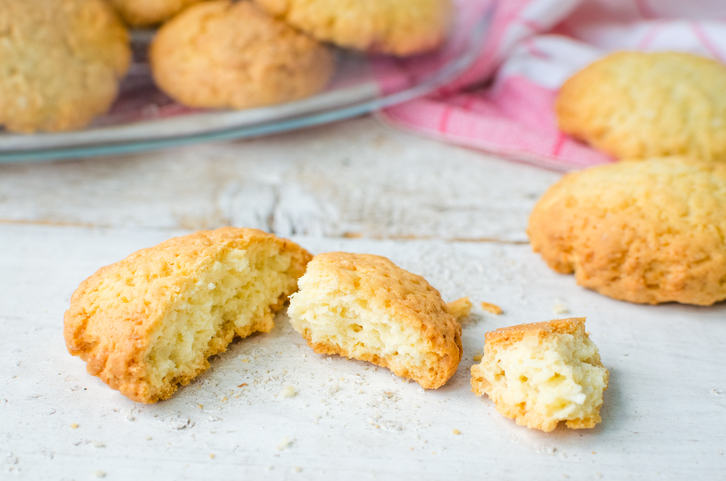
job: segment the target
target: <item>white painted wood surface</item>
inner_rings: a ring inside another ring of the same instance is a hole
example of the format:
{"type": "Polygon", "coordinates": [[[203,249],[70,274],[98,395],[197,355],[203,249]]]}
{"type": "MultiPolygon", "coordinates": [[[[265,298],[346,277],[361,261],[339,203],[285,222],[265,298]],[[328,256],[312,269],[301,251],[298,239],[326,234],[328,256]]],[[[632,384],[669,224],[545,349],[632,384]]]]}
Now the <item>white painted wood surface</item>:
{"type": "Polygon", "coordinates": [[[423,479],[726,479],[726,304],[705,308],[675,305],[641,306],[614,301],[577,287],[573,278],[551,272],[526,243],[526,220],[533,203],[559,174],[394,132],[366,118],[318,129],[248,142],[219,144],[115,158],[0,167],[0,453],[0,479],[220,479],[423,479]],[[339,250],[384,254],[403,267],[425,276],[449,300],[464,296],[501,305],[506,314],[497,317],[477,309],[463,330],[464,358],[455,377],[441,390],[428,391],[365,363],[314,354],[281,314],[272,333],[235,342],[198,381],[178,392],[171,400],[153,405],[136,405],[85,372],[85,363],[67,354],[62,336],[62,316],[78,283],[98,268],[172,236],[226,224],[255,226],[293,238],[313,252],[339,250]],[[559,317],[551,311],[558,300],[569,307],[569,315],[588,316],[588,328],[612,374],[599,426],[591,431],[559,429],[547,435],[520,427],[497,414],[491,402],[470,393],[468,371],[487,331],[498,327],[559,317]],[[295,397],[280,396],[286,386],[295,386],[295,397]]]}

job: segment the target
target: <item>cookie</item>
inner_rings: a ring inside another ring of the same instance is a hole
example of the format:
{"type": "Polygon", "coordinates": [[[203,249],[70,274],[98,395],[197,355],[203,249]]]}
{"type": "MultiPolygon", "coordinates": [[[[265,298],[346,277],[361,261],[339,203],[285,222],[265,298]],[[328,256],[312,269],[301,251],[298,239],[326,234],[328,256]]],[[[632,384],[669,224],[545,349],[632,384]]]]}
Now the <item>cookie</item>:
{"type": "Polygon", "coordinates": [[[657,53],[619,52],[607,56],[582,70],[564,83],[556,102],[556,111],[560,129],[618,158],[642,158],[671,155],[691,156],[707,160],[726,160],[726,66],[713,60],[685,53],[665,52],[657,53]]]}
{"type": "Polygon", "coordinates": [[[336,354],[373,363],[388,368],[398,376],[411,379],[428,389],[440,388],[455,373],[462,355],[461,327],[449,312],[438,291],[429,285],[425,279],[402,269],[386,258],[373,255],[334,252],[315,256],[308,266],[307,272],[299,281],[299,292],[292,296],[288,312],[292,326],[304,337],[315,352],[323,354],[336,354]]]}
{"type": "Polygon", "coordinates": [[[471,368],[471,378],[472,391],[479,396],[490,396],[500,414],[515,420],[517,424],[547,432],[554,430],[561,421],[572,429],[591,428],[601,422],[600,409],[603,402],[603,394],[608,385],[609,371],[602,365],[597,347],[585,331],[585,318],[572,318],[503,328],[487,333],[482,360],[471,368]]]}
{"type": "Polygon", "coordinates": [[[579,284],[616,299],[637,303],[678,302],[688,304],[709,305],[726,298],[726,164],[675,157],[620,162],[566,175],[545,193],[534,208],[529,221],[528,233],[533,250],[541,254],[550,267],[561,273],[574,273],[579,284]]]}
{"type": "Polygon", "coordinates": [[[465,318],[471,315],[472,303],[468,297],[465,297],[446,303],[449,313],[458,321],[465,318]]]}
{"type": "Polygon", "coordinates": [[[41,131],[51,132],[78,129],[87,125],[97,116],[107,111],[117,95],[119,82],[128,69],[131,56],[128,33],[110,6],[101,0],[0,0],[0,31],[4,32],[0,46],[0,125],[13,132],[30,133],[41,131]]]}
{"type": "Polygon", "coordinates": [[[185,105],[196,107],[241,109],[276,104],[300,99],[322,91],[326,86],[334,70],[334,62],[331,52],[319,43],[279,21],[272,18],[247,1],[232,2],[227,0],[207,1],[190,7],[161,28],[151,46],[150,58],[153,75],[158,86],[169,95],[185,105]]]}
{"type": "Polygon", "coordinates": [[[453,16],[453,3],[449,0],[254,0],[268,12],[278,18],[322,41],[330,42],[342,47],[373,53],[381,53],[405,56],[433,50],[440,46],[444,41],[453,16]]]}
{"type": "Polygon", "coordinates": [[[228,227],[171,239],[156,246],[136,252],[119,262],[101,269],[82,283],[72,297],[70,309],[65,313],[64,332],[68,351],[87,362],[87,371],[134,401],[149,403],[169,398],[180,385],[184,385],[209,367],[208,357],[224,352],[234,337],[245,337],[255,332],[269,332],[273,327],[273,317],[297,286],[297,281],[311,257],[309,253],[294,243],[254,229],[228,227]]]}
{"type": "Polygon", "coordinates": [[[166,21],[192,4],[197,3],[204,0],[109,0],[126,23],[135,27],[141,27],[154,25],[166,21]]]}

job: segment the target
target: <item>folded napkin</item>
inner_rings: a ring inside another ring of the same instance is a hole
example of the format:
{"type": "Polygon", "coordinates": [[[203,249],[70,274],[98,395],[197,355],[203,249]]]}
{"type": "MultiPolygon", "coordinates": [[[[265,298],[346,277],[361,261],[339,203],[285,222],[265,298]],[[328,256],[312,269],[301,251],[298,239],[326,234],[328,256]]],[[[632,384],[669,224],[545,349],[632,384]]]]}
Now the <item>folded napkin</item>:
{"type": "MultiPolygon", "coordinates": [[[[484,43],[474,62],[460,77],[435,94],[386,109],[378,114],[390,125],[437,139],[560,170],[572,170],[613,161],[609,157],[561,133],[557,128],[553,105],[558,89],[569,76],[609,52],[619,50],[664,51],[685,51],[726,62],[726,0],[459,0],[457,22],[452,43],[465,41],[476,22],[493,4],[496,9],[484,43]]],[[[415,61],[397,63],[396,68],[416,77],[415,61]]]]}

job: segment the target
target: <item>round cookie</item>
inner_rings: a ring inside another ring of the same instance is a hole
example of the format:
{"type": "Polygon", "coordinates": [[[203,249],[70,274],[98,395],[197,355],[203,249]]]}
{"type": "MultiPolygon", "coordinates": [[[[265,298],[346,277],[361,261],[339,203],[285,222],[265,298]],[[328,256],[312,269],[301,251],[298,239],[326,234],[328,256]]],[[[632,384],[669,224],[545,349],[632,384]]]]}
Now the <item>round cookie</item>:
{"type": "Polygon", "coordinates": [[[448,310],[439,293],[422,277],[402,269],[386,258],[373,255],[332,252],[314,256],[298,283],[299,292],[291,296],[288,314],[292,327],[301,334],[316,353],[335,354],[370,362],[389,369],[398,376],[414,380],[426,389],[436,389],[444,385],[455,373],[462,357],[461,326],[448,310]]]}
{"type": "Polygon", "coordinates": [[[150,54],[152,70],[157,85],[170,96],[184,104],[196,107],[241,109],[281,103],[307,97],[324,89],[334,70],[334,62],[331,52],[319,43],[281,22],[270,17],[250,2],[244,1],[233,3],[227,0],[216,0],[194,5],[163,26],[152,43],[150,54]]]}
{"type": "Polygon", "coordinates": [[[166,21],[190,5],[204,0],[110,0],[110,3],[115,7],[119,14],[127,24],[137,27],[154,25],[166,21]]]}
{"type": "Polygon", "coordinates": [[[127,70],[131,56],[128,34],[111,7],[101,0],[0,0],[0,31],[4,32],[0,46],[0,122],[9,131],[31,133],[37,131],[61,131],[82,128],[96,116],[107,111],[117,95],[119,80],[127,70]]]}
{"type": "Polygon", "coordinates": [[[453,6],[451,0],[254,0],[271,14],[322,41],[331,42],[339,46],[363,51],[406,56],[432,50],[441,45],[444,41],[453,16],[453,6]]]}
{"type": "Polygon", "coordinates": [[[556,112],[560,129],[618,158],[643,158],[665,155],[686,155],[708,160],[726,160],[726,66],[709,59],[685,53],[666,52],[658,53],[618,52],[597,61],[571,77],[562,87],[556,102],[556,112]]]}
{"type": "Polygon", "coordinates": [[[529,222],[528,233],[534,251],[540,253],[549,266],[560,273],[574,273],[579,284],[613,298],[636,303],[678,302],[687,304],[710,305],[726,298],[726,164],[676,157],[665,157],[621,162],[566,175],[543,196],[533,210],[529,222]]]}
{"type": "Polygon", "coordinates": [[[244,338],[255,332],[270,332],[274,326],[274,316],[297,286],[297,279],[304,274],[306,265],[313,256],[292,242],[255,229],[227,227],[171,239],[156,246],[138,251],[119,262],[102,268],[82,283],[71,298],[71,305],[64,317],[64,335],[68,351],[87,362],[87,371],[134,401],[150,403],[169,398],[181,385],[185,385],[210,366],[209,358],[224,351],[235,337],[244,338]]]}

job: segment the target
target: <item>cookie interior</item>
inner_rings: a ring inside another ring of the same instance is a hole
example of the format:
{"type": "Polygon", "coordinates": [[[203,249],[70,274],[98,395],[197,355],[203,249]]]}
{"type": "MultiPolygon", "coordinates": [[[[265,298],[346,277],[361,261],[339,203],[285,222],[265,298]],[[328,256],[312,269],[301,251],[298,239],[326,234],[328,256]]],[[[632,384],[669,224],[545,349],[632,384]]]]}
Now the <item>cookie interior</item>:
{"type": "Polygon", "coordinates": [[[207,357],[224,351],[234,336],[244,337],[256,331],[269,332],[273,326],[272,320],[274,313],[284,301],[288,293],[295,290],[296,278],[288,273],[292,260],[291,253],[280,253],[275,246],[260,244],[246,249],[230,249],[195,273],[188,289],[165,315],[157,330],[153,334],[144,360],[148,370],[148,383],[161,391],[167,391],[169,386],[187,382],[209,366],[207,357]]]}
{"type": "Polygon", "coordinates": [[[353,293],[331,293],[331,290],[304,289],[293,295],[288,313],[293,327],[311,343],[317,352],[337,353],[352,358],[369,361],[382,366],[390,368],[403,377],[415,377],[431,376],[435,373],[440,359],[436,353],[422,350],[420,346],[425,346],[430,342],[423,337],[421,330],[393,318],[388,311],[375,306],[353,293]]]}
{"type": "Polygon", "coordinates": [[[520,341],[507,338],[488,340],[482,362],[472,368],[472,384],[476,393],[480,395],[486,393],[492,398],[500,412],[506,416],[517,419],[517,423],[547,431],[553,430],[560,421],[567,421],[567,426],[572,428],[591,427],[600,422],[599,409],[602,402],[602,394],[608,384],[608,373],[601,363],[597,346],[588,338],[583,328],[571,332],[542,335],[541,331],[526,332],[520,341]]]}

